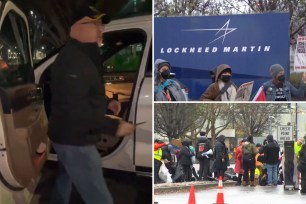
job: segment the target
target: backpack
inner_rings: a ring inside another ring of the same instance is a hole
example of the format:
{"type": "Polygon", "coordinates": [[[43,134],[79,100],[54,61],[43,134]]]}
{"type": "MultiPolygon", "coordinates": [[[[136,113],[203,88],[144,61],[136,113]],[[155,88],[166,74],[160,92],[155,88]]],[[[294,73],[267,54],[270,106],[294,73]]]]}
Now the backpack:
{"type": "Polygon", "coordinates": [[[201,154],[206,151],[205,149],[206,143],[199,143],[197,147],[197,152],[196,150],[197,154],[198,155],[196,155],[199,160],[199,158],[203,158],[203,156],[201,154]]]}

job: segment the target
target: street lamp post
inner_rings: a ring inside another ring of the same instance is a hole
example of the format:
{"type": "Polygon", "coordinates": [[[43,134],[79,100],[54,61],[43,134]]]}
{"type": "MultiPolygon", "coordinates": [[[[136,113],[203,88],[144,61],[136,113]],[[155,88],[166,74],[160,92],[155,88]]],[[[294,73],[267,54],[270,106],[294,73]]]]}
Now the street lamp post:
{"type": "Polygon", "coordinates": [[[274,117],[273,116],[269,116],[269,135],[272,135],[272,119],[274,119],[274,117]]]}

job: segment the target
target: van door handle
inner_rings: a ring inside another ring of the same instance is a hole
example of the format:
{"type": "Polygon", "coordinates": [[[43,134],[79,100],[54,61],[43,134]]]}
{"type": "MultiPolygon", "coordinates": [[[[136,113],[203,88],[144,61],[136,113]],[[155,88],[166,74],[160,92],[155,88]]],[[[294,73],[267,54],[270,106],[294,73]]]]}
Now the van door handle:
{"type": "Polygon", "coordinates": [[[35,88],[29,91],[28,98],[30,100],[35,103],[41,101],[43,101],[43,93],[42,88],[38,87],[35,88]]]}

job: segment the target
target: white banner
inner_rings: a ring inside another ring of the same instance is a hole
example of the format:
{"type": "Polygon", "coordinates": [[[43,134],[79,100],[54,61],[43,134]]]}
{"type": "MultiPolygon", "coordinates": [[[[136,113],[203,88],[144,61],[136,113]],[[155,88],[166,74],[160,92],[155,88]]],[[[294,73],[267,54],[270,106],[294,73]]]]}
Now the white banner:
{"type": "Polygon", "coordinates": [[[298,36],[296,48],[294,62],[294,71],[297,72],[306,72],[306,36],[298,36]]]}

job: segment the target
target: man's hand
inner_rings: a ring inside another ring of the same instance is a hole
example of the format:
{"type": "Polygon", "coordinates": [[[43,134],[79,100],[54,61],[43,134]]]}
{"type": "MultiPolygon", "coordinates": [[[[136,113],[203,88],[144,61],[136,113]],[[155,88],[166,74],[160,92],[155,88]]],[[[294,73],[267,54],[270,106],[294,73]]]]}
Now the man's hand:
{"type": "Polygon", "coordinates": [[[118,130],[117,128],[116,136],[119,137],[127,136],[133,133],[134,129],[135,129],[134,125],[128,122],[121,120],[119,123],[118,130]]]}
{"type": "Polygon", "coordinates": [[[119,102],[115,100],[111,100],[108,105],[107,109],[111,110],[114,114],[114,115],[118,115],[119,114],[121,110],[121,106],[120,102],[119,102]]]}

